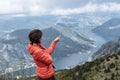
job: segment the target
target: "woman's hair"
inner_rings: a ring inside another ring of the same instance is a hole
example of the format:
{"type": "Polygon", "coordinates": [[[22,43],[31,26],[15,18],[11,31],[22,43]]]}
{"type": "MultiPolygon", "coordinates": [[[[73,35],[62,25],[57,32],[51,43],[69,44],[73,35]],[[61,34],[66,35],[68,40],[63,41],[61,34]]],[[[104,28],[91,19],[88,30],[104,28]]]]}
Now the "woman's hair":
{"type": "Polygon", "coordinates": [[[35,43],[39,44],[40,42],[40,40],[42,36],[42,31],[38,29],[36,29],[32,30],[29,34],[29,36],[28,36],[30,41],[32,42],[30,43],[35,43]]]}

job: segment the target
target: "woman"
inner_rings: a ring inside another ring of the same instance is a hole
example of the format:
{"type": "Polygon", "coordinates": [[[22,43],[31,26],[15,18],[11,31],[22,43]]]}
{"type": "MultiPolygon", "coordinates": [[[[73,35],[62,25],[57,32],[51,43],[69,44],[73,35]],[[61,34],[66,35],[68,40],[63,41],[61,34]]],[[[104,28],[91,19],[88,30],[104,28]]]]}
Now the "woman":
{"type": "Polygon", "coordinates": [[[37,29],[35,29],[33,30],[29,33],[29,37],[30,43],[28,45],[28,50],[30,54],[31,54],[36,65],[36,73],[39,79],[40,80],[55,80],[55,76],[54,78],[55,73],[54,68],[52,64],[52,60],[53,62],[52,57],[51,55],[54,50],[57,43],[58,41],[59,43],[60,37],[55,38],[52,42],[48,49],[46,48],[41,44],[42,34],[41,30],[37,29]]]}

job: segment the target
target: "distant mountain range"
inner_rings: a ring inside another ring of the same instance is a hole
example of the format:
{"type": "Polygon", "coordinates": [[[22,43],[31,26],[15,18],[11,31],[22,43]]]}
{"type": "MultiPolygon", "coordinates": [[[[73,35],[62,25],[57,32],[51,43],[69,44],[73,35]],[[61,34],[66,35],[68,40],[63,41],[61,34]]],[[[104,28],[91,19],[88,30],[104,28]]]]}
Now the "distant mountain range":
{"type": "MultiPolygon", "coordinates": [[[[52,40],[60,34],[61,34],[61,40],[57,46],[54,52],[56,52],[53,55],[54,58],[58,58],[67,56],[74,53],[81,52],[85,52],[92,48],[93,46],[93,42],[95,41],[92,41],[92,40],[77,32],[76,30],[62,27],[63,26],[55,25],[54,26],[43,30],[43,44],[47,47],[49,46],[52,40]]],[[[30,29],[19,29],[21,30],[16,30],[10,33],[8,33],[4,35],[0,38],[0,48],[1,46],[0,55],[0,63],[2,63],[6,66],[10,66],[9,67],[14,66],[9,64],[12,63],[15,65],[15,60],[17,61],[28,60],[32,60],[32,59],[28,52],[27,51],[27,46],[29,42],[28,37],[28,33],[32,30],[30,29]],[[4,62],[6,63],[3,63],[4,62]]]]}
{"type": "Polygon", "coordinates": [[[85,30],[85,27],[91,27],[95,26],[93,27],[100,25],[107,20],[108,20],[108,17],[104,16],[89,14],[78,14],[76,15],[70,15],[64,16],[50,15],[34,16],[15,16],[17,17],[11,16],[12,17],[8,16],[0,16],[0,36],[7,32],[9,32],[15,30],[27,28],[30,29],[39,28],[43,29],[44,28],[49,27],[55,24],[60,24],[65,26],[66,27],[71,27],[76,28],[81,30],[81,28],[84,28],[85,30]]]}
{"type": "Polygon", "coordinates": [[[100,26],[99,26],[92,30],[94,32],[106,39],[109,40],[116,40],[114,39],[118,40],[117,39],[120,35],[120,18],[113,18],[109,20],[100,26]]]}
{"type": "Polygon", "coordinates": [[[44,15],[42,16],[30,16],[16,17],[6,17],[0,18],[0,30],[4,31],[8,31],[22,29],[29,28],[27,29],[41,28],[45,28],[47,26],[51,25],[55,23],[57,19],[57,16],[53,15],[44,15]]]}

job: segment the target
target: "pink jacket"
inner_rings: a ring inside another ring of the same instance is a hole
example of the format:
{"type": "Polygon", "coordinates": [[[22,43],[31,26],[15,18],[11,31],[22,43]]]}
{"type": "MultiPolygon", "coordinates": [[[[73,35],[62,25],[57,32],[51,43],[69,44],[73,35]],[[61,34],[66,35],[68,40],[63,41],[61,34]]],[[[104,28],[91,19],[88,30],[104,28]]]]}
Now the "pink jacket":
{"type": "Polygon", "coordinates": [[[50,78],[51,77],[55,74],[54,69],[52,65],[52,56],[51,55],[54,50],[56,44],[57,43],[53,41],[48,49],[46,48],[41,44],[39,44],[39,46],[34,45],[33,46],[31,42],[28,46],[28,50],[30,54],[31,54],[33,58],[35,63],[36,63],[36,72],[39,77],[43,78],[47,79],[45,78],[50,78]]]}

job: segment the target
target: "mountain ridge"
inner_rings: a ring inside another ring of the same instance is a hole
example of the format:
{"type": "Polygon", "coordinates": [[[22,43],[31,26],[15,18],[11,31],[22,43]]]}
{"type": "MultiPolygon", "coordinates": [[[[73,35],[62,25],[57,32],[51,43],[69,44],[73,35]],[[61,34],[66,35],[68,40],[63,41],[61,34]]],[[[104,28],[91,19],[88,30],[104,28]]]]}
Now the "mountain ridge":
{"type": "Polygon", "coordinates": [[[118,37],[120,37],[119,33],[120,35],[120,18],[113,18],[107,21],[101,25],[93,29],[92,31],[97,34],[101,36],[105,39],[108,40],[112,40],[116,39],[116,41],[118,37]]]}
{"type": "MultiPolygon", "coordinates": [[[[6,60],[4,61],[11,63],[11,61],[17,60],[21,61],[22,60],[32,60],[32,59],[27,50],[27,46],[29,42],[28,37],[28,35],[31,30],[32,29],[20,29],[22,30],[17,30],[10,33],[8,33],[2,36],[4,37],[1,37],[0,44],[1,49],[0,53],[1,57],[3,57],[3,59],[1,58],[0,60],[1,62],[4,58],[6,60]]],[[[80,51],[83,51],[84,52],[90,49],[91,48],[93,47],[86,44],[79,44],[78,42],[74,41],[71,39],[63,35],[65,34],[62,34],[61,36],[61,41],[56,48],[54,52],[56,54],[53,54],[53,57],[56,58],[68,56],[68,54],[71,54],[76,53],[80,51]]],[[[61,33],[55,29],[51,28],[47,28],[42,30],[43,34],[43,41],[42,39],[43,45],[44,43],[46,47],[48,47],[53,39],[59,35],[61,33]]],[[[92,41],[90,40],[89,44],[91,44],[92,41]]],[[[6,62],[5,67],[7,64],[6,62]]],[[[76,31],[75,33],[77,34],[76,31]]]]}
{"type": "Polygon", "coordinates": [[[101,46],[101,48],[92,55],[92,59],[95,59],[100,58],[111,53],[119,52],[120,50],[120,37],[117,41],[113,41],[113,40],[107,42],[101,46]]]}

